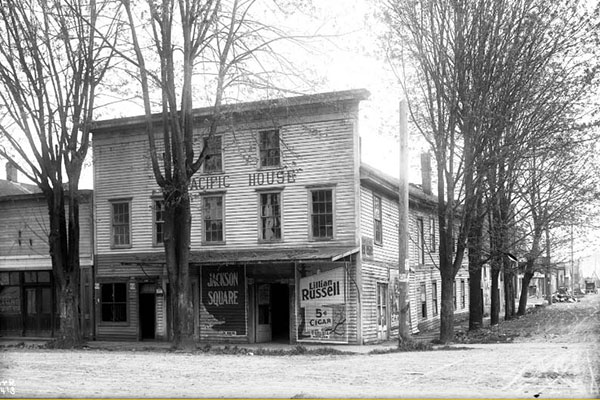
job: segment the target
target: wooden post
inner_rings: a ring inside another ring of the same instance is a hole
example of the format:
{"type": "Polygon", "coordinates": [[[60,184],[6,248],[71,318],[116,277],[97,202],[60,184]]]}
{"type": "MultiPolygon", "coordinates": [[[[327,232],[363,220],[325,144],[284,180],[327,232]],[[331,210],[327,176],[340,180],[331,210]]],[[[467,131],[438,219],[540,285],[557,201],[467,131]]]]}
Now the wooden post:
{"type": "Polygon", "coordinates": [[[551,252],[550,247],[549,227],[546,227],[545,236],[546,234],[546,260],[547,262],[546,266],[545,275],[546,293],[548,305],[552,305],[552,286],[551,281],[552,277],[550,257],[551,252]]]}
{"type": "Polygon", "coordinates": [[[398,222],[399,228],[399,309],[400,313],[399,324],[399,342],[402,343],[409,339],[409,310],[410,304],[408,299],[409,279],[409,257],[408,250],[409,228],[409,197],[408,174],[408,149],[407,104],[406,100],[400,101],[399,132],[400,156],[399,179],[399,218],[398,222]]]}

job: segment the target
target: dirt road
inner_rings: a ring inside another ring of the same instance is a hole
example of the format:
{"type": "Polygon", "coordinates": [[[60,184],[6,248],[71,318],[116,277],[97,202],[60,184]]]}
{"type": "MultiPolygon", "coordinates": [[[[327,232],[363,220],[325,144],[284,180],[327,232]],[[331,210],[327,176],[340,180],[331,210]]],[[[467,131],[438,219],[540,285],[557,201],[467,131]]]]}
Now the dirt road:
{"type": "Polygon", "coordinates": [[[1,354],[0,387],[9,388],[0,397],[274,397],[282,398],[321,397],[441,397],[598,398],[600,393],[600,296],[587,295],[581,303],[553,305],[524,318],[502,324],[499,330],[510,335],[520,334],[513,343],[491,344],[456,344],[452,349],[424,352],[313,356],[271,356],[188,354],[157,352],[121,352],[97,350],[66,351],[52,350],[4,349],[1,354]]]}

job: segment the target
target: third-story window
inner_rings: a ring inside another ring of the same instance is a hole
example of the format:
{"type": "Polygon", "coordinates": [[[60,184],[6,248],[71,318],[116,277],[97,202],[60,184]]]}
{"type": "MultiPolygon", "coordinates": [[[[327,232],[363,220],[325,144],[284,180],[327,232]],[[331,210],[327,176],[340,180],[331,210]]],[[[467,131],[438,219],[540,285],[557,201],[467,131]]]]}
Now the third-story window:
{"type": "Polygon", "coordinates": [[[275,192],[271,193],[259,193],[260,201],[260,239],[266,241],[274,241],[281,240],[281,192],[275,192]]]}
{"type": "Polygon", "coordinates": [[[154,224],[154,245],[161,245],[164,241],[164,200],[153,200],[154,224]]]}
{"type": "Polygon", "coordinates": [[[310,193],[310,211],[311,237],[314,239],[333,239],[334,232],[333,193],[332,189],[325,189],[321,190],[312,190],[310,193]]]}
{"type": "Polygon", "coordinates": [[[260,167],[280,167],[280,139],[279,130],[273,130],[259,131],[260,167]]]}
{"type": "Polygon", "coordinates": [[[438,315],[438,302],[437,287],[437,283],[436,281],[432,281],[432,311],[434,316],[438,315]]]}
{"type": "Polygon", "coordinates": [[[113,247],[128,247],[131,245],[130,230],[130,204],[128,200],[124,202],[112,202],[112,243],[113,247]]]}
{"type": "Polygon", "coordinates": [[[203,168],[204,172],[208,173],[223,172],[222,159],[222,143],[221,136],[213,136],[204,138],[204,145],[207,149],[206,155],[207,157],[203,164],[203,168]]]}
{"type": "Polygon", "coordinates": [[[382,244],[383,229],[382,226],[382,201],[380,196],[373,195],[373,207],[374,229],[374,242],[378,244],[382,244]]]}
{"type": "Polygon", "coordinates": [[[425,264],[425,256],[424,233],[424,224],[422,218],[417,218],[416,224],[417,228],[417,236],[416,240],[418,255],[418,264],[425,264]]]}
{"type": "Polygon", "coordinates": [[[207,196],[203,197],[203,218],[204,240],[206,242],[224,242],[223,227],[223,196],[219,195],[217,196],[207,196]]]}

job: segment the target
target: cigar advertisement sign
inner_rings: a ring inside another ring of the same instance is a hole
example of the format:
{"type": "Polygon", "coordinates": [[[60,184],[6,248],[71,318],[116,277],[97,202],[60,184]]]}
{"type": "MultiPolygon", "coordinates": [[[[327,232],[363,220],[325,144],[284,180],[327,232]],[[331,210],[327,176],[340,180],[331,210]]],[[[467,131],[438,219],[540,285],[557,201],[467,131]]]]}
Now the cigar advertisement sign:
{"type": "Polygon", "coordinates": [[[315,342],[336,342],[347,343],[346,292],[346,273],[343,267],[337,268],[299,278],[298,292],[299,300],[299,314],[298,341],[315,342]]]}

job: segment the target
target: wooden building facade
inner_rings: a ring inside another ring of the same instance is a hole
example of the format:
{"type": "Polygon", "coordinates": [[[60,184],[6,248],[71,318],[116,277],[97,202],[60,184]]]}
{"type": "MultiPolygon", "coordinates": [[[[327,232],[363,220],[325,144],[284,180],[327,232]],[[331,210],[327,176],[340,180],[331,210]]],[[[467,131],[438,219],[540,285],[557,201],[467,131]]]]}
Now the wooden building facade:
{"type": "MultiPolygon", "coordinates": [[[[398,310],[393,296],[397,287],[397,223],[398,209],[392,180],[360,163],[359,102],[369,97],[364,89],[229,105],[216,136],[206,137],[204,124],[210,109],[195,109],[196,151],[206,146],[211,157],[189,183],[192,206],[192,235],[190,267],[196,338],[202,342],[366,343],[392,337],[398,310]]],[[[100,340],[170,339],[171,292],[165,264],[162,237],[163,202],[151,168],[143,116],[99,121],[94,131],[94,195],[97,268],[95,277],[96,315],[96,337],[100,340]]],[[[435,322],[440,287],[433,263],[425,260],[411,268],[411,313],[414,329],[435,322]]],[[[417,187],[411,189],[411,231],[430,230],[432,196],[419,195],[417,187]]],[[[436,245],[425,238],[421,245],[410,244],[413,257],[418,260],[420,249],[436,245]]],[[[458,279],[457,312],[461,310],[462,293],[468,293],[468,283],[464,288],[458,279]]],[[[156,129],[159,138],[160,116],[156,116],[156,129]]]]}
{"type": "MultiPolygon", "coordinates": [[[[16,171],[8,165],[8,180],[0,180],[0,213],[2,220],[0,227],[0,337],[53,337],[58,328],[59,320],[57,309],[56,291],[48,245],[49,221],[46,201],[36,186],[16,182],[16,171]]],[[[81,192],[80,214],[81,312],[81,323],[83,336],[90,339],[94,336],[93,275],[93,239],[92,193],[89,189],[81,192]]]]}

